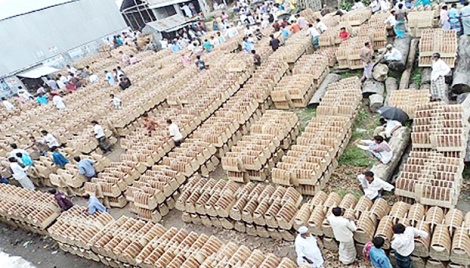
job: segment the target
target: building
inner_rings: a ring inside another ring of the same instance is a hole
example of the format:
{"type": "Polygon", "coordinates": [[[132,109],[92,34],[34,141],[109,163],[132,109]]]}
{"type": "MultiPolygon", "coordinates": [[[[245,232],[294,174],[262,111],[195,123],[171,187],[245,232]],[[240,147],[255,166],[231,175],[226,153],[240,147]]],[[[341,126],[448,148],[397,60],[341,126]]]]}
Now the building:
{"type": "Polygon", "coordinates": [[[126,24],[113,0],[2,0],[0,6],[0,35],[2,39],[0,45],[0,96],[13,94],[18,86],[22,85],[21,79],[25,77],[30,78],[38,78],[62,68],[67,64],[86,55],[98,52],[99,47],[103,44],[107,38],[119,33],[127,28],[126,24]]]}

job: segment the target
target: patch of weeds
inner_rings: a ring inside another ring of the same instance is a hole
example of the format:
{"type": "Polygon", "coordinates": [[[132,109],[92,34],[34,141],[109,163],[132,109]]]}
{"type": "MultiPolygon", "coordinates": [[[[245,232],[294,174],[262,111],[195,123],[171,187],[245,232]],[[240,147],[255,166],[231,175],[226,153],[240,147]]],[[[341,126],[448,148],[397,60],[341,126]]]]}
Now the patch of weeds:
{"type": "Polygon", "coordinates": [[[464,169],[462,173],[462,175],[463,179],[468,179],[466,180],[470,179],[470,165],[468,164],[466,164],[464,169]]]}
{"type": "Polygon", "coordinates": [[[352,194],[356,199],[357,200],[359,200],[363,194],[361,192],[352,190],[349,188],[339,188],[334,191],[341,197],[343,197],[348,194],[352,194]]]}
{"type": "Polygon", "coordinates": [[[368,152],[364,151],[365,150],[360,149],[352,144],[350,144],[345,150],[339,159],[339,164],[342,165],[348,165],[358,167],[367,167],[370,165],[371,161],[368,152]]]}
{"type": "Polygon", "coordinates": [[[392,77],[396,79],[397,79],[398,83],[399,83],[401,78],[402,72],[395,71],[389,70],[388,75],[388,77],[392,77]]]}
{"type": "Polygon", "coordinates": [[[305,109],[300,109],[295,111],[295,112],[299,119],[300,125],[300,129],[299,127],[300,132],[303,132],[310,121],[316,114],[316,108],[303,108],[305,109]]]}
{"type": "Polygon", "coordinates": [[[420,88],[421,84],[422,74],[422,68],[414,68],[412,73],[411,76],[411,83],[415,84],[418,87],[416,88],[420,88]]]}
{"type": "Polygon", "coordinates": [[[354,71],[350,71],[339,73],[341,77],[341,79],[343,79],[351,77],[357,77],[361,78],[362,76],[362,72],[364,71],[360,70],[352,70],[354,71]]]}
{"type": "Polygon", "coordinates": [[[204,22],[212,22],[213,20],[213,18],[214,17],[210,16],[206,18],[205,17],[204,22]]]}

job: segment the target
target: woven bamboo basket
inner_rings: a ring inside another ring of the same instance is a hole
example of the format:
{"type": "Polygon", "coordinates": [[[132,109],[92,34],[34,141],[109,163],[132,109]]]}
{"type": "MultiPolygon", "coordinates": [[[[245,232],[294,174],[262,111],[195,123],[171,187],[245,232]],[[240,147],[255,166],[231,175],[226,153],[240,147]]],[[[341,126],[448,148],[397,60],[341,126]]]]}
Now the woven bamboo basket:
{"type": "Polygon", "coordinates": [[[446,261],[450,261],[451,242],[451,238],[449,230],[446,225],[436,225],[431,242],[430,253],[430,257],[435,260],[446,261]]]}
{"type": "MultiPolygon", "coordinates": [[[[431,240],[431,235],[427,235],[429,236],[426,238],[421,237],[419,238],[415,238],[415,248],[412,254],[420,257],[429,257],[430,244],[431,240]]],[[[415,227],[416,228],[426,232],[429,234],[431,234],[430,224],[426,221],[417,221],[415,227]]]]}
{"type": "Polygon", "coordinates": [[[357,223],[357,229],[355,233],[354,234],[354,238],[357,242],[365,244],[366,243],[372,239],[375,231],[376,221],[367,213],[362,213],[357,223]]]}
{"type": "Polygon", "coordinates": [[[450,260],[454,263],[468,266],[469,264],[470,266],[470,235],[469,237],[468,229],[460,228],[455,231],[453,238],[450,260]]]}

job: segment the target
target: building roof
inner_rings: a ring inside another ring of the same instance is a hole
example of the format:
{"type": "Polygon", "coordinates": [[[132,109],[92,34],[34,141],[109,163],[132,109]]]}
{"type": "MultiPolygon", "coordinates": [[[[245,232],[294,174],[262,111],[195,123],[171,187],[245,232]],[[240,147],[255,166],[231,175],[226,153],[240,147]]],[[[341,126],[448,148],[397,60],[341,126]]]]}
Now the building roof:
{"type": "Polygon", "coordinates": [[[146,27],[149,27],[159,32],[164,32],[171,29],[175,28],[186,23],[186,19],[181,15],[177,14],[166,18],[157,20],[152,22],[146,23],[146,27]]]}
{"type": "Polygon", "coordinates": [[[154,9],[152,8],[157,8],[169,6],[175,4],[179,4],[184,2],[188,2],[191,0],[147,0],[147,2],[149,6],[149,8],[154,9]]]}
{"type": "Polygon", "coordinates": [[[46,8],[53,6],[58,5],[69,2],[78,1],[76,0],[0,0],[0,6],[1,4],[0,13],[0,20],[8,19],[9,18],[28,13],[46,8]]]}

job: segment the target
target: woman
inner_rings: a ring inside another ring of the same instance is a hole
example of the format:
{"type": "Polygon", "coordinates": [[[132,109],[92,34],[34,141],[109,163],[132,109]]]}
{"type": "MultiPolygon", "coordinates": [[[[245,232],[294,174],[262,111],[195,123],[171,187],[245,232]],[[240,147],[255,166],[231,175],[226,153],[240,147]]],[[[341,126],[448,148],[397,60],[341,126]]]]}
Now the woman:
{"type": "Polygon", "coordinates": [[[398,7],[398,11],[396,11],[395,15],[396,21],[395,25],[393,28],[397,38],[404,38],[406,33],[405,21],[407,21],[407,14],[403,4],[399,4],[398,7]]]}
{"type": "Polygon", "coordinates": [[[440,23],[442,27],[443,30],[450,30],[450,26],[448,12],[448,8],[447,6],[443,6],[441,9],[440,16],[440,23]]]}

